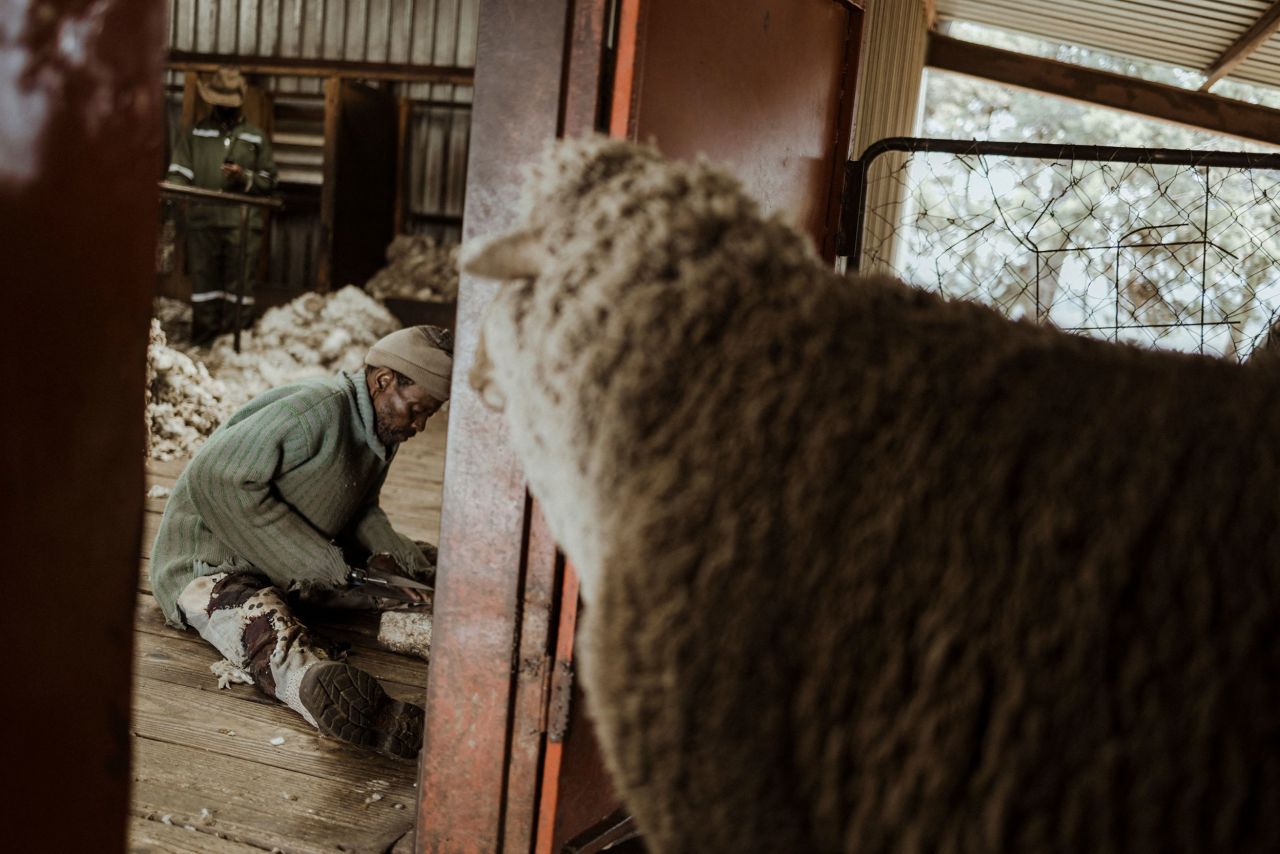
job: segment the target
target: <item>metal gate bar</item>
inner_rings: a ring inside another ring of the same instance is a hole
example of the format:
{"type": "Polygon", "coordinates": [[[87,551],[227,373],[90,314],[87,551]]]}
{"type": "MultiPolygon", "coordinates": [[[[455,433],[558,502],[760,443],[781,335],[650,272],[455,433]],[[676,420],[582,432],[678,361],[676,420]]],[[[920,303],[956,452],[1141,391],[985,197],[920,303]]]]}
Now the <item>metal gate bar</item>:
{"type": "MultiPolygon", "coordinates": [[[[887,153],[953,155],[963,168],[931,168],[929,182],[915,180],[919,173],[902,160],[887,177],[904,182],[903,196],[876,207],[876,212],[906,210],[908,187],[917,206],[915,216],[884,220],[893,234],[911,234],[917,254],[922,247],[932,252],[906,264],[919,270],[919,259],[931,259],[944,294],[952,285],[944,269],[976,285],[983,295],[1028,313],[1034,275],[1035,320],[1044,323],[1059,306],[1074,312],[1073,304],[1053,301],[1073,292],[1060,290],[1063,256],[1084,252],[1083,269],[1096,269],[1098,251],[1113,250],[1114,276],[1113,323],[1087,318],[1085,323],[1058,322],[1076,331],[1123,330],[1198,327],[1200,352],[1205,352],[1207,328],[1240,324],[1232,333],[1231,351],[1259,320],[1258,306],[1271,309],[1273,323],[1280,308],[1258,294],[1280,283],[1268,276],[1259,287],[1258,273],[1268,257],[1280,258],[1271,219],[1280,220],[1280,154],[1088,145],[895,137],[877,141],[846,166],[837,249],[851,273],[871,263],[874,252],[893,244],[891,237],[871,251],[865,243],[880,226],[871,227],[868,197],[872,166],[887,153]],[[1232,278],[1244,282],[1247,310],[1227,298],[1222,319],[1209,317],[1208,291],[1232,278]],[[1002,257],[982,258],[982,249],[993,237],[1020,246],[1026,260],[1004,253],[1005,267],[982,265],[1002,257]],[[1199,278],[1199,300],[1186,294],[1168,298],[1165,283],[1181,287],[1199,278]],[[1234,174],[1214,182],[1214,168],[1245,174],[1253,194],[1241,193],[1234,174]],[[1210,253],[1215,265],[1229,264],[1229,279],[1210,281],[1210,253]],[[1188,193],[1182,180],[1190,174],[1203,184],[1202,199],[1188,193]],[[996,158],[1008,162],[1007,172],[982,161],[977,167],[962,158],[996,158]],[[1137,251],[1128,279],[1122,282],[1123,253],[1137,251]],[[1019,161],[1043,161],[1049,177],[1017,165],[1019,161]],[[1055,275],[1045,304],[1041,299],[1041,276],[1055,275]],[[1093,164],[1104,180],[1100,187],[1094,174],[1075,164],[1093,164]],[[1022,283],[1021,296],[1010,297],[1009,283],[1022,283]],[[1013,182],[1010,190],[997,190],[1002,174],[1013,182]],[[1234,238],[1245,250],[1240,257],[1227,246],[1234,238]],[[1160,173],[1152,167],[1182,167],[1186,172],[1160,173]],[[1080,232],[1107,239],[1074,242],[1080,232]],[[1134,164],[1138,169],[1109,170],[1107,164],[1134,164]],[[1211,234],[1210,208],[1222,213],[1211,234]],[[1142,196],[1126,196],[1125,187],[1142,187],[1142,196]],[[971,190],[969,174],[988,182],[971,190]],[[1058,246],[1048,246],[1043,236],[1064,238],[1058,246]],[[1121,308],[1122,287],[1129,289],[1129,305],[1121,308]],[[1138,227],[1121,232],[1129,215],[1138,227]],[[937,190],[938,208],[925,198],[937,190]],[[1132,317],[1133,323],[1121,323],[1122,309],[1132,317]],[[1149,286],[1151,297],[1133,296],[1149,286]],[[1272,172],[1265,179],[1253,177],[1253,172],[1272,172]],[[1079,218],[1060,219],[1065,209],[1079,218]],[[994,204],[989,211],[981,206],[989,198],[994,204]],[[1172,312],[1173,317],[1139,316],[1172,312]],[[1171,212],[1176,222],[1163,222],[1171,212]],[[1057,254],[1057,262],[1041,261],[1057,254]]],[[[1074,298],[1085,314],[1097,309],[1097,297],[1082,292],[1074,298]]],[[[1187,349],[1196,344],[1183,335],[1187,349]]]]}

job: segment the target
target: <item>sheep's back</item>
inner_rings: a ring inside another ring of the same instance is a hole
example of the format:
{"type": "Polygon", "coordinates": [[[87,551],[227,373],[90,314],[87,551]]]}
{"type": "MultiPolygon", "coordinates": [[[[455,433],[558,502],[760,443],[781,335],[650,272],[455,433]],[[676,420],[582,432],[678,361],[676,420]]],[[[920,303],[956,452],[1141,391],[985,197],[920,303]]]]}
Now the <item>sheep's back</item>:
{"type": "Polygon", "coordinates": [[[1151,354],[1054,333],[880,283],[857,287],[832,279],[791,317],[718,342],[721,371],[654,378],[675,395],[668,423],[647,433],[682,479],[636,477],[603,564],[601,596],[587,619],[587,680],[611,761],[656,850],[1092,849],[1272,847],[1276,732],[1275,573],[1280,557],[1270,510],[1278,483],[1271,443],[1280,422],[1265,383],[1241,369],[1205,359],[1151,354]]]}

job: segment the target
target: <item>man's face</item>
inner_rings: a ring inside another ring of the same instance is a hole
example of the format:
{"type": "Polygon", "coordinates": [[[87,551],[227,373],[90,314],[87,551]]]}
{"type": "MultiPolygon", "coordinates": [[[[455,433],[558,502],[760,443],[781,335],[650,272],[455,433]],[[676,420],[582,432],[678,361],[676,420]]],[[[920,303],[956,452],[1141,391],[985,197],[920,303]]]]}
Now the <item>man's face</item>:
{"type": "Polygon", "coordinates": [[[238,119],[240,112],[240,107],[217,105],[213,107],[213,113],[217,121],[223,124],[230,124],[234,122],[238,119]]]}
{"type": "Polygon", "coordinates": [[[400,386],[390,372],[378,371],[374,376],[370,392],[375,414],[375,430],[379,441],[388,446],[406,441],[424,429],[426,421],[442,407],[443,402],[432,397],[419,385],[400,386]]]}

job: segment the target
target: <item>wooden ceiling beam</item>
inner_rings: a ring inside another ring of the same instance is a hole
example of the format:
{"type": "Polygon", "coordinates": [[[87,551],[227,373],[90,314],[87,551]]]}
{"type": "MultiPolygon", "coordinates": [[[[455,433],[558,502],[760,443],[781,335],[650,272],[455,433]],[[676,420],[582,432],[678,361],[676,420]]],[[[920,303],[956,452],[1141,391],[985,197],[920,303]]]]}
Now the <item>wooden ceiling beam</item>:
{"type": "Polygon", "coordinates": [[[1207,92],[1212,86],[1245,60],[1280,29],[1280,0],[1276,0],[1258,19],[1254,24],[1220,55],[1209,68],[1205,69],[1206,79],[1200,88],[1201,92],[1207,92]]]}
{"type": "Polygon", "coordinates": [[[196,53],[170,50],[166,62],[166,69],[188,72],[209,72],[221,65],[234,65],[247,74],[256,74],[309,77],[339,77],[352,79],[473,85],[474,68],[465,67],[272,57],[261,57],[196,53]]]}
{"type": "Polygon", "coordinates": [[[989,80],[1012,86],[1115,109],[1230,136],[1280,146],[1280,111],[1219,96],[1061,62],[998,49],[931,33],[926,63],[930,67],[989,80]]]}

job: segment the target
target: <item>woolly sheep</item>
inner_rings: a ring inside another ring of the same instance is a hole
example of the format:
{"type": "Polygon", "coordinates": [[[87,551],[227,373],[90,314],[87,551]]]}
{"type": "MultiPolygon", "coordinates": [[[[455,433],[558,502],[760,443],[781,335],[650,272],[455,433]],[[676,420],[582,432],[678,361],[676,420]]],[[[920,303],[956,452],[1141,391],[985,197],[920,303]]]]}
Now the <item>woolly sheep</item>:
{"type": "Polygon", "coordinates": [[[652,149],[598,139],[561,144],[529,176],[522,228],[470,252],[473,273],[512,280],[487,312],[471,381],[491,404],[504,407],[513,445],[552,531],[580,574],[585,606],[582,658],[589,705],[616,781],[653,851],[1280,851],[1280,548],[1275,509],[1280,407],[1267,373],[1208,358],[1142,351],[1004,319],[981,306],[947,301],[889,280],[844,278],[829,271],[797,233],[762,214],[734,180],[712,167],[664,162],[652,149]]]}

